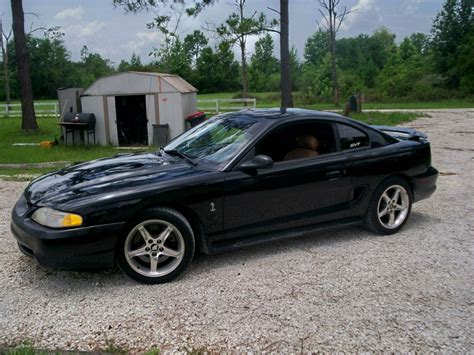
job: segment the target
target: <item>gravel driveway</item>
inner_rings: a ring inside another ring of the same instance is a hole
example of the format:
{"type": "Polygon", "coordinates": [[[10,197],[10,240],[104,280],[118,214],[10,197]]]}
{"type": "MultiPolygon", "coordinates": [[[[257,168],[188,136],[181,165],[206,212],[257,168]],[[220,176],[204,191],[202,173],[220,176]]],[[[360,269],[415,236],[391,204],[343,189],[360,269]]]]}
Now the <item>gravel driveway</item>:
{"type": "Polygon", "coordinates": [[[433,165],[440,170],[438,189],[431,199],[416,204],[408,224],[400,233],[392,236],[377,236],[360,228],[317,235],[214,256],[197,256],[188,271],[174,283],[152,286],[140,285],[124,277],[118,270],[96,273],[61,272],[45,270],[19,252],[9,230],[10,210],[26,183],[0,181],[0,347],[13,345],[28,339],[38,348],[91,350],[113,345],[136,352],[156,346],[163,350],[191,350],[316,351],[354,351],[373,350],[474,352],[474,198],[474,110],[426,111],[432,116],[407,124],[429,134],[433,152],[433,165]]]}

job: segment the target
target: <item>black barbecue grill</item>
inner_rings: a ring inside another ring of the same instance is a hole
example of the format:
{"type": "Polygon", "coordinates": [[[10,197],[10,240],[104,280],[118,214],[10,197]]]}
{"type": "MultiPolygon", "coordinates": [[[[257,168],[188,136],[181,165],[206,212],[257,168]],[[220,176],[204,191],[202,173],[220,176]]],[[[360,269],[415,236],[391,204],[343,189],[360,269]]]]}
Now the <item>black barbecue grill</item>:
{"type": "Polygon", "coordinates": [[[95,127],[96,119],[94,114],[90,113],[75,113],[69,112],[64,115],[63,121],[58,124],[65,128],[65,142],[67,146],[67,142],[68,134],[72,134],[72,143],[74,146],[74,140],[75,132],[78,131],[80,136],[81,141],[85,146],[85,136],[87,136],[87,144],[90,144],[90,136],[92,135],[94,144],[95,146],[95,127]]]}

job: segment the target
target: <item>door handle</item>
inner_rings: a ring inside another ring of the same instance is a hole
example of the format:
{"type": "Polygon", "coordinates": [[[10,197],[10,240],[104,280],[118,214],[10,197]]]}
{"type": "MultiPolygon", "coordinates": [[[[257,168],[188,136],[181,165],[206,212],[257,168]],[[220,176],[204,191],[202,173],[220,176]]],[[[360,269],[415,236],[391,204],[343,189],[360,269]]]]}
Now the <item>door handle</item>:
{"type": "Polygon", "coordinates": [[[339,178],[343,176],[343,171],[339,170],[335,171],[331,171],[326,174],[327,177],[331,179],[334,179],[339,178]]]}

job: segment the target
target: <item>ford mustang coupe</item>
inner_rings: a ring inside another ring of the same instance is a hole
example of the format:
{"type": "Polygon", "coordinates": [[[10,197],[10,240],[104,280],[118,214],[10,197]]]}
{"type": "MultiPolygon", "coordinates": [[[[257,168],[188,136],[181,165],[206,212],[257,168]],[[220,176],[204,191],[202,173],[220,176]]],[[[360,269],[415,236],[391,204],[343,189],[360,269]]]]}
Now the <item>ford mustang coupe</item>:
{"type": "Polygon", "coordinates": [[[126,154],[79,164],[45,175],[31,182],[13,209],[11,228],[21,251],[47,267],[65,269],[93,269],[113,266],[114,260],[128,276],[143,283],[161,283],[169,281],[181,274],[191,261],[196,250],[207,254],[324,231],[363,225],[376,233],[391,234],[400,230],[408,220],[413,203],[429,197],[435,190],[438,173],[431,165],[430,145],[423,133],[410,129],[367,125],[332,113],[295,109],[284,111],[278,109],[258,110],[254,109],[218,115],[182,134],[156,153],[126,154]]]}

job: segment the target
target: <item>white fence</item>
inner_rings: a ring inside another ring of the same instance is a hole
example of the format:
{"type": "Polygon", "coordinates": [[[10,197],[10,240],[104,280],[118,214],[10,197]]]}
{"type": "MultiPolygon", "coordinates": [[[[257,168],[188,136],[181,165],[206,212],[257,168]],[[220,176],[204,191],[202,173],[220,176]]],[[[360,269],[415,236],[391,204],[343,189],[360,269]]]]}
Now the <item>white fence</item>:
{"type": "MultiPolygon", "coordinates": [[[[35,102],[34,105],[35,112],[37,117],[52,116],[60,117],[58,116],[60,115],[58,102],[35,102]]],[[[11,105],[4,104],[0,104],[0,116],[22,117],[21,104],[9,104],[11,105]]]]}
{"type": "MultiPolygon", "coordinates": [[[[222,112],[235,111],[247,108],[256,108],[256,98],[249,98],[245,99],[197,99],[197,107],[198,111],[203,111],[207,113],[216,114],[222,112]]],[[[58,102],[35,102],[34,105],[36,116],[40,117],[49,116],[54,116],[59,117],[60,114],[58,102]]],[[[21,109],[21,104],[16,103],[11,105],[4,104],[0,104],[0,116],[21,117],[22,114],[21,109]]]]}
{"type": "Polygon", "coordinates": [[[256,98],[249,98],[245,99],[197,99],[197,111],[203,111],[206,113],[211,113],[216,114],[222,112],[234,111],[243,109],[248,108],[256,108],[256,98]]]}

